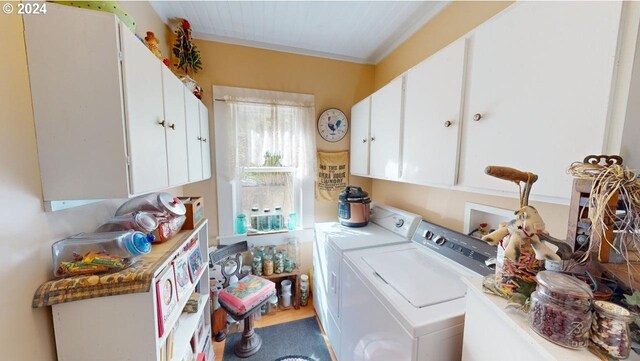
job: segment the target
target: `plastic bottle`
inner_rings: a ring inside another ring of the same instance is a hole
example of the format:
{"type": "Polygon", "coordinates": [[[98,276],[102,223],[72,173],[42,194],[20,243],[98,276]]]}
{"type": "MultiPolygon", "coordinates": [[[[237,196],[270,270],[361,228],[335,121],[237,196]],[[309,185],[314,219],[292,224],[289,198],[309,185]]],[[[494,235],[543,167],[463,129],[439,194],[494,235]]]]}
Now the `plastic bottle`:
{"type": "Polygon", "coordinates": [[[83,233],[55,242],[52,246],[52,251],[54,275],[58,277],[98,273],[121,270],[131,265],[138,257],[151,251],[151,243],[154,239],[153,235],[147,235],[141,232],[133,231],[119,231],[117,232],[91,233],[83,233]]]}

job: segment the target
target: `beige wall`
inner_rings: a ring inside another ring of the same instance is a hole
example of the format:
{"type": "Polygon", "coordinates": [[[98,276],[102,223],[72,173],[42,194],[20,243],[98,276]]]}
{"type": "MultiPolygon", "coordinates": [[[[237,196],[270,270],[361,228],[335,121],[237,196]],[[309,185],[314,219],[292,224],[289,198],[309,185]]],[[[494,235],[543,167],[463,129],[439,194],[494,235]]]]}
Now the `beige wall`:
{"type": "MultiPolygon", "coordinates": [[[[4,204],[0,209],[0,283],[4,286],[0,296],[0,359],[14,361],[47,361],[56,359],[55,346],[50,308],[31,309],[33,294],[39,285],[52,277],[51,244],[55,241],[77,233],[91,231],[114,214],[122,200],[112,200],[52,213],[44,212],[37,154],[35,129],[32,111],[23,29],[22,16],[3,14],[0,18],[0,41],[2,45],[3,65],[0,69],[0,153],[0,198],[4,204]]],[[[127,3],[125,7],[141,25],[155,30],[157,36],[162,35],[164,26],[159,20],[150,25],[155,13],[149,13],[149,4],[131,4],[127,3]]],[[[168,190],[175,194],[182,192],[179,188],[168,190]]],[[[91,358],[89,349],[87,359],[91,358]]]]}
{"type": "MultiPolygon", "coordinates": [[[[470,31],[510,5],[512,2],[454,2],[389,55],[375,66],[375,89],[379,88],[421,61],[470,31]]],[[[518,199],[491,196],[380,180],[373,180],[373,200],[417,213],[423,216],[426,220],[435,222],[459,231],[463,231],[465,202],[471,202],[509,209],[518,208],[518,199]]],[[[568,216],[568,206],[531,202],[538,209],[545,220],[547,227],[554,237],[565,239],[568,216]]],[[[479,174],[481,178],[487,175],[479,174]]]]}
{"type": "MultiPolygon", "coordinates": [[[[311,94],[315,95],[316,119],[324,109],[332,107],[341,109],[350,118],[351,105],[373,92],[374,67],[370,65],[363,65],[339,61],[214,42],[197,39],[196,44],[201,51],[203,62],[203,70],[194,76],[204,91],[203,101],[209,109],[212,136],[214,132],[212,117],[212,85],[220,85],[289,92],[311,94]]],[[[216,237],[217,205],[215,174],[211,180],[185,186],[185,193],[204,195],[205,215],[211,220],[210,237],[216,237]]],[[[316,222],[337,219],[337,202],[321,201],[316,200],[315,211],[316,222]]],[[[322,140],[316,131],[317,149],[321,151],[337,151],[349,149],[349,135],[339,142],[332,143],[322,140]]],[[[367,190],[371,190],[371,183],[369,179],[351,176],[351,183],[362,186],[367,190]]]]}

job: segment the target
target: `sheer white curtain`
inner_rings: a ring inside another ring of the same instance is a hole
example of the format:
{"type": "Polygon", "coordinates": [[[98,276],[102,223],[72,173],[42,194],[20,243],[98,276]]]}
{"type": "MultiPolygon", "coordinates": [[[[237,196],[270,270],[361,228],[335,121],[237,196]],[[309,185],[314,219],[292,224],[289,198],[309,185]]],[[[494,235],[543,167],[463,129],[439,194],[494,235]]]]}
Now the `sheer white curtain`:
{"type": "Polygon", "coordinates": [[[226,96],[225,103],[231,124],[229,128],[235,129],[234,134],[229,134],[229,147],[234,150],[233,157],[229,159],[229,167],[236,170],[229,173],[238,176],[242,167],[274,166],[293,167],[297,169],[297,176],[302,177],[314,176],[315,170],[315,141],[314,110],[313,106],[304,105],[272,103],[230,98],[226,96]],[[264,160],[267,153],[275,156],[277,164],[273,164],[268,160],[264,160]]]}

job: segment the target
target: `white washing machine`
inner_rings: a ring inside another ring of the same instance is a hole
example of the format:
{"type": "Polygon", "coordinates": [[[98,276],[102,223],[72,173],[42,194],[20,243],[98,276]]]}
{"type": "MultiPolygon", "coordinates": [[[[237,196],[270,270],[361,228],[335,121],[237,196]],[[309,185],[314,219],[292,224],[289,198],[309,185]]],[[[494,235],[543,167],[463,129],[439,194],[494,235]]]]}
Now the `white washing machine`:
{"type": "Polygon", "coordinates": [[[461,359],[466,287],[459,278],[464,275],[486,275],[494,272],[496,248],[476,239],[427,222],[423,221],[409,243],[345,252],[341,272],[341,312],[340,317],[341,335],[339,361],[444,361],[461,359]]]}
{"type": "Polygon", "coordinates": [[[343,254],[348,251],[406,243],[410,243],[410,239],[420,223],[421,217],[395,208],[376,204],[371,207],[370,223],[366,226],[356,228],[343,226],[336,222],[316,223],[315,228],[314,266],[313,285],[314,306],[325,331],[336,355],[339,355],[341,336],[341,300],[340,293],[342,280],[341,273],[343,254]]]}

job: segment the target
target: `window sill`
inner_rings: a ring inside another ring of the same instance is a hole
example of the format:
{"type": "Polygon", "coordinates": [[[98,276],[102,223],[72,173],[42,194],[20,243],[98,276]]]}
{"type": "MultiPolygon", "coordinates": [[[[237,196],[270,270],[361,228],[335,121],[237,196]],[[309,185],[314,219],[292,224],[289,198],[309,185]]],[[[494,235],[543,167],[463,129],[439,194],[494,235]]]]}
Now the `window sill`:
{"type": "Polygon", "coordinates": [[[289,238],[297,238],[299,242],[303,243],[306,242],[313,242],[314,238],[314,231],[311,227],[310,229],[299,229],[291,231],[267,234],[257,234],[249,236],[245,234],[241,235],[221,236],[216,237],[216,239],[220,245],[231,245],[245,240],[250,244],[257,246],[275,245],[287,243],[289,238]]]}

